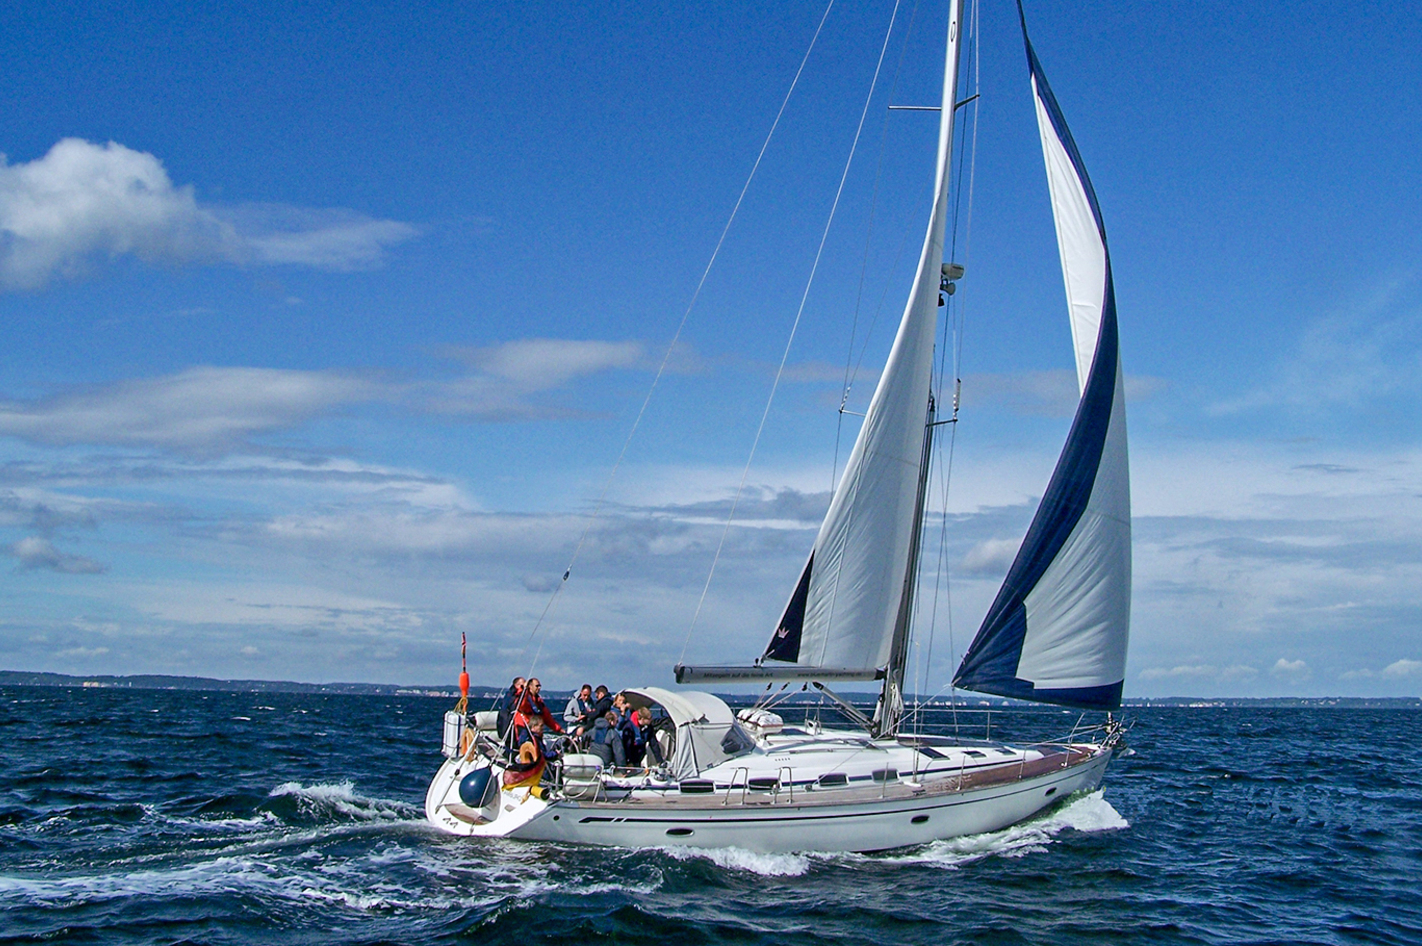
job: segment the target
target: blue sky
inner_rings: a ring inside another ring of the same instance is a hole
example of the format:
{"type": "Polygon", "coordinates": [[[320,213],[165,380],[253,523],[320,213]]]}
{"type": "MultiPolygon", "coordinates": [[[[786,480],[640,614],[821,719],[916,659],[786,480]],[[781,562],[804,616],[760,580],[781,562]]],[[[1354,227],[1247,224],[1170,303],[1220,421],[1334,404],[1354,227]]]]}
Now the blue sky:
{"type": "MultiPolygon", "coordinates": [[[[549,685],[667,683],[675,660],[732,662],[759,654],[814,536],[833,475],[840,391],[855,313],[865,362],[849,402],[862,408],[901,307],[927,208],[934,118],[882,106],[934,102],[944,10],[905,5],[740,510],[695,628],[690,625],[834,196],[893,5],[839,0],[562,593],[531,645],[530,634],[572,553],[823,11],[821,4],[286,5],[8,6],[0,15],[7,84],[0,102],[0,495],[0,666],[16,669],[426,683],[453,680],[460,631],[469,633],[474,679],[493,684],[536,663],[549,685]]],[[[1028,3],[1033,39],[1093,176],[1110,237],[1128,385],[1135,526],[1135,598],[1126,695],[1422,694],[1422,464],[1418,418],[1422,315],[1419,81],[1413,59],[1422,13],[1408,5],[1310,5],[1028,3]]],[[[961,220],[964,403],[947,500],[934,503],[930,574],[912,672],[930,692],[944,685],[996,589],[1054,463],[1072,411],[1073,365],[1046,189],[1013,7],[983,4],[972,223],[961,220]]]]}

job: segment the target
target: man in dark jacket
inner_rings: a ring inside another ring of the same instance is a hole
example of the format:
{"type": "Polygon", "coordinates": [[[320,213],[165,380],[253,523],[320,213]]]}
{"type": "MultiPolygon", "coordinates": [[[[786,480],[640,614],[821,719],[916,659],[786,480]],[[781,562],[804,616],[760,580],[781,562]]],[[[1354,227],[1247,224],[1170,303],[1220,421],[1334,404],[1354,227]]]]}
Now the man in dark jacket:
{"type": "Polygon", "coordinates": [[[591,709],[585,713],[579,718],[575,732],[579,736],[586,735],[593,732],[599,722],[604,721],[607,713],[612,709],[613,699],[605,685],[599,685],[594,692],[594,700],[591,709]]]}
{"type": "Polygon", "coordinates": [[[525,686],[525,679],[519,676],[514,678],[510,687],[500,704],[497,719],[497,728],[501,739],[508,738],[511,734],[511,730],[513,723],[513,716],[525,686]]]}

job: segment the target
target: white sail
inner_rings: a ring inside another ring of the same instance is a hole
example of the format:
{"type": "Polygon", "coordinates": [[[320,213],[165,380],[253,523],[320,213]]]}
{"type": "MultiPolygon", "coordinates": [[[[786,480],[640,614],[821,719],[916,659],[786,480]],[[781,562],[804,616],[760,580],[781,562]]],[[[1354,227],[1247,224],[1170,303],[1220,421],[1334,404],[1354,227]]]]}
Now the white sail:
{"type": "Polygon", "coordinates": [[[1052,202],[1082,397],[1067,442],[1035,518],[1002,587],[955,677],[955,686],[1037,701],[1101,708],[1118,707],[1124,676],[1129,620],[1131,569],[1130,504],[1124,400],[1113,286],[1104,229],[1094,193],[1079,154],[1029,41],[1027,52],[1052,202]]]}
{"type": "Polygon", "coordinates": [[[933,207],[915,278],[891,352],[797,589],[764,656],[794,663],[808,674],[817,671],[871,672],[885,668],[890,655],[918,523],[915,510],[918,500],[942,268],[958,62],[959,9],[954,3],[950,15],[933,207]]]}

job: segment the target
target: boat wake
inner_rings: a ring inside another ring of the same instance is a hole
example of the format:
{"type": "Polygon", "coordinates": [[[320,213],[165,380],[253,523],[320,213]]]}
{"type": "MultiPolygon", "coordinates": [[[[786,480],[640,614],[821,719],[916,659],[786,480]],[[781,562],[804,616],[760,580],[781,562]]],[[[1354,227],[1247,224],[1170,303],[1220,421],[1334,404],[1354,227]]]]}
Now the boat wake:
{"type": "Polygon", "coordinates": [[[670,847],[661,849],[663,853],[677,860],[705,860],[722,869],[748,872],[764,876],[799,876],[808,872],[811,865],[811,856],[802,854],[770,854],[754,852],[738,848],[707,849],[684,847],[670,847]]]}
{"type": "Polygon", "coordinates": [[[1068,799],[1065,804],[1035,819],[999,831],[935,842],[907,853],[891,855],[823,854],[766,854],[736,848],[708,849],[681,847],[660,849],[668,856],[681,861],[698,860],[707,861],[721,869],[776,877],[805,875],[817,864],[862,866],[866,863],[953,868],[992,856],[1017,857],[1043,852],[1064,832],[1092,834],[1128,828],[1129,824],[1104,797],[1100,789],[1068,799]]]}
{"type": "Polygon", "coordinates": [[[1100,789],[1069,798],[1064,805],[1049,811],[1035,819],[1017,824],[996,832],[967,836],[935,842],[907,855],[880,859],[895,863],[952,868],[992,856],[1017,857],[1046,851],[1060,834],[1070,831],[1089,834],[1125,829],[1130,825],[1103,796],[1100,789]]]}
{"type": "Polygon", "coordinates": [[[400,821],[421,819],[423,813],[417,806],[401,802],[368,797],[355,793],[353,781],[307,785],[292,781],[278,785],[270,791],[268,805],[278,816],[293,815],[301,820],[330,821],[400,821]]]}

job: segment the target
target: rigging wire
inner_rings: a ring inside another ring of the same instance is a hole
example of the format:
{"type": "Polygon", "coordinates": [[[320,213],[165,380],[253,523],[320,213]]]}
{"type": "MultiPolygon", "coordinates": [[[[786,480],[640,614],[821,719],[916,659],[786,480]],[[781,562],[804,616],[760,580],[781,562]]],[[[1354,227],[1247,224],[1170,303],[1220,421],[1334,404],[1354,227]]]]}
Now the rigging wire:
{"type": "MultiPolygon", "coordinates": [[[[877,213],[884,158],[887,148],[890,111],[885,109],[879,140],[879,147],[859,279],[857,288],[849,342],[846,353],[845,375],[837,418],[835,444],[830,487],[832,492],[837,484],[837,462],[842,439],[842,429],[845,409],[859,366],[854,360],[854,352],[874,225],[877,213]]],[[[915,0],[907,26],[887,97],[891,103],[894,99],[919,7],[915,0]]],[[[866,348],[883,307],[888,285],[887,280],[865,337],[866,348]]],[[[900,242],[889,272],[895,272],[910,228],[902,228],[900,242]]]]}
{"type": "Polygon", "coordinates": [[[710,567],[707,578],[687,632],[679,662],[684,662],[686,650],[707,596],[722,551],[746,484],[751,466],[790,353],[812,287],[852,164],[879,78],[901,1],[896,0],[853,140],[819,243],[809,275],[770,391],[752,443],[748,457],[710,567]]]}
{"type": "MultiPolygon", "coordinates": [[[[527,651],[571,575],[572,569],[586,540],[597,521],[605,504],[607,494],[650,403],[724,243],[806,66],[835,2],[828,0],[826,7],[740,192],[666,351],[618,456],[603,485],[593,511],[577,543],[566,568],[524,644],[520,659],[527,651]]],[[[530,675],[541,654],[542,642],[528,666],[530,675]]]]}

